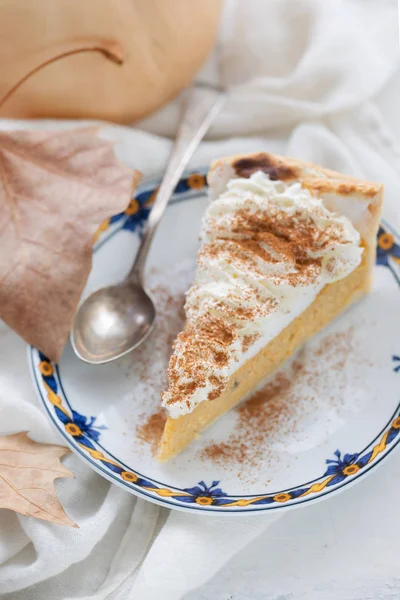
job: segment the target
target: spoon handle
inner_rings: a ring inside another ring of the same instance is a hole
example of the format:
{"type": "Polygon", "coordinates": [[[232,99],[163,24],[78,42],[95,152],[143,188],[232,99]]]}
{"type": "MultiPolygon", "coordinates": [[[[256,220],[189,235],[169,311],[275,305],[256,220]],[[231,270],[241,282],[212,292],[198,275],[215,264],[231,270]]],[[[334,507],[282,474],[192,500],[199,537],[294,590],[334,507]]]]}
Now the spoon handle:
{"type": "Polygon", "coordinates": [[[127,278],[139,282],[144,286],[144,272],[145,264],[152,239],[170,198],[187,165],[210,126],[213,120],[220,110],[225,100],[225,94],[210,88],[200,87],[193,87],[187,93],[177,134],[168,162],[164,176],[148,219],[134,264],[127,278]]]}

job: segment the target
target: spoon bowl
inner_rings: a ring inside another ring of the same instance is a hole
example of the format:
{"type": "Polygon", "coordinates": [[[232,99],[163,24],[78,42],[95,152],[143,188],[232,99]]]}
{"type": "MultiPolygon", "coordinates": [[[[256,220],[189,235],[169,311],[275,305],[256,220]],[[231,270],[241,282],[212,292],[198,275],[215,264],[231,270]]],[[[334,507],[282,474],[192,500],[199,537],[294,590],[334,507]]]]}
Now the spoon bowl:
{"type": "Polygon", "coordinates": [[[92,294],[82,305],[76,316],[71,334],[71,341],[74,351],[80,359],[91,364],[101,364],[109,362],[126,354],[140,345],[150,333],[153,327],[156,315],[155,307],[151,296],[139,283],[126,281],[125,284],[103,288],[92,294]]]}

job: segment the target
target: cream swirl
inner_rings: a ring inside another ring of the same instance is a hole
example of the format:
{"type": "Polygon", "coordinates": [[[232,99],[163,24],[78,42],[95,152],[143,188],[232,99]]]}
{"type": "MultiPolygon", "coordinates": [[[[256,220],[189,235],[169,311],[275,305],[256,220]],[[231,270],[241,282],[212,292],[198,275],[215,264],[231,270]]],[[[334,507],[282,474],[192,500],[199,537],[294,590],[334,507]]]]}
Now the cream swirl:
{"type": "Polygon", "coordinates": [[[163,396],[163,403],[173,419],[192,411],[200,402],[218,397],[225,389],[229,376],[277,335],[294,319],[310,305],[324,286],[347,276],[360,264],[362,252],[359,234],[348,218],[334,213],[325,208],[321,200],[299,184],[270,180],[268,176],[259,171],[248,179],[238,178],[230,181],[225,192],[209,205],[204,218],[201,236],[202,244],[198,257],[198,265],[195,282],[187,294],[186,304],[187,326],[184,332],[178,336],[169,368],[169,389],[163,396]]]}

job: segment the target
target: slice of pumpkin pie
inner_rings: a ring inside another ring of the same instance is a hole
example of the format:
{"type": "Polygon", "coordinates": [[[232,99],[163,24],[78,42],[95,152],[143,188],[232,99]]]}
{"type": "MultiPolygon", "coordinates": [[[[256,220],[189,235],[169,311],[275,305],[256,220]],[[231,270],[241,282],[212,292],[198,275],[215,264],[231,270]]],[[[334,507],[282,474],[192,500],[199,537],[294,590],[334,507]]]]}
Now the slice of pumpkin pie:
{"type": "Polygon", "coordinates": [[[180,452],[197,437],[199,433],[253,390],[303,344],[370,289],[383,189],[382,185],[364,181],[297,160],[261,153],[223,158],[212,165],[208,178],[212,200],[204,216],[195,282],[187,294],[185,309],[187,318],[186,328],[176,339],[168,371],[169,387],[161,398],[168,415],[157,458],[164,461],[180,452]]]}

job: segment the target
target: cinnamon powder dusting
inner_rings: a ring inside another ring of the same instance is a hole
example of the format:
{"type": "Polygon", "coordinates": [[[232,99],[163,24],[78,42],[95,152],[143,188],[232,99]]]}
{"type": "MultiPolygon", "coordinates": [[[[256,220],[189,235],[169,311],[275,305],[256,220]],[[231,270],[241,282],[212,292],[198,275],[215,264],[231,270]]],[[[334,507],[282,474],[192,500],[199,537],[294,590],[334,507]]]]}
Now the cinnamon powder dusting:
{"type": "Polygon", "coordinates": [[[238,210],[235,217],[231,219],[228,230],[219,227],[213,219],[209,219],[208,224],[209,228],[217,232],[217,239],[213,242],[204,246],[199,256],[200,263],[215,256],[222,256],[226,262],[238,265],[258,275],[265,275],[265,263],[272,264],[283,261],[292,267],[279,275],[270,273],[269,278],[277,284],[285,282],[292,286],[314,283],[321,270],[321,259],[313,254],[323,251],[330,244],[341,239],[335,224],[329,224],[322,230],[315,225],[311,217],[305,217],[300,209],[290,216],[283,211],[276,207],[270,207],[268,217],[263,213],[254,213],[244,209],[238,210]],[[231,239],[233,233],[236,239],[231,239]]]}
{"type": "Polygon", "coordinates": [[[160,409],[159,411],[149,416],[144,423],[136,427],[136,434],[138,439],[149,446],[153,456],[156,456],[158,445],[162,435],[167,416],[165,409],[160,409]]]}
{"type": "Polygon", "coordinates": [[[218,464],[236,463],[253,467],[258,463],[259,450],[265,443],[268,436],[279,427],[279,422],[286,418],[290,418],[290,402],[284,400],[284,394],[289,395],[295,382],[283,373],[278,373],[271,382],[267,384],[242,405],[237,408],[238,422],[234,431],[226,442],[210,444],[201,452],[201,457],[209,459],[218,464]]]}
{"type": "Polygon", "coordinates": [[[251,334],[243,336],[242,341],[242,349],[243,353],[247,352],[251,346],[255,343],[261,338],[261,334],[251,334]]]}
{"type": "Polygon", "coordinates": [[[365,362],[358,347],[355,353],[354,330],[351,328],[346,331],[327,335],[323,341],[299,353],[289,366],[279,371],[245,402],[235,409],[237,419],[233,430],[225,441],[208,444],[200,453],[201,460],[211,461],[214,465],[235,468],[242,473],[263,465],[270,460],[274,454],[274,448],[290,443],[301,429],[305,420],[312,419],[323,402],[325,413],[327,408],[336,409],[343,401],[343,395],[348,385],[348,374],[345,367],[351,357],[352,362],[351,379],[358,377],[353,366],[365,362]]]}
{"type": "MultiPolygon", "coordinates": [[[[204,400],[213,400],[219,397],[226,387],[228,379],[219,378],[218,383],[212,384],[208,373],[227,367],[237,359],[232,346],[246,323],[268,315],[279,309],[279,300],[259,283],[266,279],[276,287],[313,285],[321,274],[323,252],[334,243],[340,242],[343,233],[335,221],[327,222],[322,229],[314,219],[324,207],[313,206],[309,213],[300,207],[290,212],[270,203],[267,210],[254,210],[254,206],[244,203],[243,207],[221,220],[219,216],[205,215],[204,231],[210,235],[210,241],[204,243],[198,255],[198,268],[207,271],[214,261],[231,266],[233,278],[244,272],[253,285],[242,281],[237,292],[231,290],[225,302],[212,298],[207,301],[197,299],[200,286],[196,285],[187,294],[188,322],[185,330],[180,334],[174,347],[175,354],[168,370],[169,387],[163,398],[166,405],[185,404],[197,391],[208,387],[212,388],[204,400]]],[[[254,342],[250,336],[244,336],[241,344],[243,352],[247,351],[254,342]]],[[[336,267],[332,263],[331,271],[336,267]]]]}
{"type": "Polygon", "coordinates": [[[168,403],[184,402],[187,396],[192,394],[198,389],[206,386],[207,382],[212,385],[212,389],[209,393],[208,400],[212,400],[219,396],[225,388],[227,379],[208,375],[211,366],[211,370],[216,370],[228,365],[229,359],[228,347],[233,343],[237,335],[232,325],[220,318],[204,314],[201,318],[197,319],[195,325],[187,326],[185,330],[178,335],[174,348],[180,350],[172,358],[168,369],[169,389],[170,399],[168,403]],[[186,375],[183,379],[182,372],[186,375]]]}

